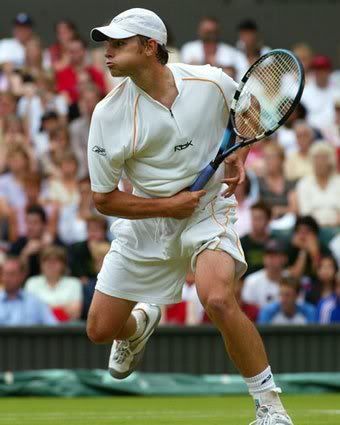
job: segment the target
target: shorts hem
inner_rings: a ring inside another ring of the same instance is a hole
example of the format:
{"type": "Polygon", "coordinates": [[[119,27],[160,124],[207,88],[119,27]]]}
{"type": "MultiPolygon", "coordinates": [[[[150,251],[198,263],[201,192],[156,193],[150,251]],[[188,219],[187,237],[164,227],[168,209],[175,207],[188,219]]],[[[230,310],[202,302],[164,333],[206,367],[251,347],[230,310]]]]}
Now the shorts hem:
{"type": "Polygon", "coordinates": [[[109,296],[136,302],[153,303],[153,304],[162,305],[173,304],[181,302],[181,296],[176,297],[172,298],[161,298],[149,296],[150,295],[136,294],[137,293],[132,294],[127,292],[121,291],[114,289],[108,289],[103,285],[97,282],[95,289],[109,296]]]}

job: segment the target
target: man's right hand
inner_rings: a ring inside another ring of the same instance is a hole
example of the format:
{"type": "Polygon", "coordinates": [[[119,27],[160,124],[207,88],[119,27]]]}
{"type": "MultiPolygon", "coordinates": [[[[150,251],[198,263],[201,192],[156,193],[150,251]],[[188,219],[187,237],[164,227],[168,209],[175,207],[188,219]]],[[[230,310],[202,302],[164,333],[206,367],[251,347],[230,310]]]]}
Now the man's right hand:
{"type": "Polygon", "coordinates": [[[206,194],[206,190],[201,190],[192,192],[188,191],[183,191],[169,198],[169,217],[179,219],[184,219],[190,217],[193,213],[198,205],[201,197],[206,194]]]}

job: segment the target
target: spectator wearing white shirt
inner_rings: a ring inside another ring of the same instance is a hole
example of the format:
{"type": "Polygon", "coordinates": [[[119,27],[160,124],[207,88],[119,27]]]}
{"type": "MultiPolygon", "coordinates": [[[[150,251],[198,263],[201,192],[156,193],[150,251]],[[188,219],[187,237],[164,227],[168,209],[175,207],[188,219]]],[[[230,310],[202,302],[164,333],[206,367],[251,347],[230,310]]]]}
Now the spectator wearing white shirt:
{"type": "Polygon", "coordinates": [[[181,50],[181,58],[184,63],[199,65],[208,64],[219,67],[234,67],[236,70],[236,79],[239,80],[242,76],[244,71],[247,67],[247,62],[245,56],[235,48],[227,44],[220,41],[220,23],[215,17],[204,17],[199,21],[198,32],[198,40],[192,41],[184,44],[181,50]]]}
{"type": "Polygon", "coordinates": [[[331,80],[332,65],[330,59],[326,56],[320,55],[314,57],[310,68],[313,70],[313,78],[308,81],[305,86],[301,101],[305,106],[307,110],[307,120],[310,125],[322,131],[324,129],[334,124],[335,120],[335,113],[334,111],[335,101],[339,96],[339,90],[331,80]]]}
{"type": "Polygon", "coordinates": [[[300,215],[311,215],[317,221],[319,225],[323,227],[327,226],[332,227],[340,225],[340,176],[336,172],[336,157],[334,147],[329,143],[320,141],[314,144],[310,150],[313,166],[313,173],[309,176],[304,177],[298,182],[296,192],[297,210],[300,215]]]}
{"type": "Polygon", "coordinates": [[[263,42],[259,31],[256,22],[250,19],[245,20],[240,22],[238,26],[238,39],[236,45],[239,50],[244,54],[247,60],[242,75],[246,72],[249,67],[261,56],[270,51],[269,47],[263,45],[263,42]]]}
{"type": "Polygon", "coordinates": [[[83,296],[82,293],[82,284],[78,278],[66,276],[67,261],[66,252],[62,247],[54,246],[48,246],[41,252],[41,275],[33,276],[27,280],[25,287],[27,291],[34,294],[43,301],[49,305],[59,321],[67,321],[79,319],[81,312],[83,296]]]}
{"type": "Polygon", "coordinates": [[[0,41],[0,64],[9,62],[13,64],[17,67],[23,67],[25,60],[25,46],[28,41],[33,37],[33,22],[31,18],[28,14],[24,13],[20,13],[14,18],[13,34],[13,38],[4,39],[0,41]]]}
{"type": "Polygon", "coordinates": [[[278,300],[279,296],[279,284],[287,259],[284,245],[278,240],[271,239],[265,244],[264,260],[264,268],[251,274],[245,279],[241,297],[243,302],[262,308],[269,303],[278,300]]]}

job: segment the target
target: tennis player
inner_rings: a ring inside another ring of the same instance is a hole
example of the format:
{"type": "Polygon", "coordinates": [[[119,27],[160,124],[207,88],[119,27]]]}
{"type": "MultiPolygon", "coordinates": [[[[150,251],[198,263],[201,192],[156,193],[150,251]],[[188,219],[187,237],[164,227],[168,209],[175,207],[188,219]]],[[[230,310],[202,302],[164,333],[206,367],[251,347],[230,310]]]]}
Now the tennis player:
{"type": "Polygon", "coordinates": [[[114,18],[109,25],[92,29],[92,40],[105,43],[107,65],[113,77],[127,77],[96,106],[91,123],[88,151],[91,186],[96,207],[103,214],[121,217],[114,224],[112,230],[116,238],[104,260],[98,279],[87,323],[88,336],[95,343],[113,343],[109,363],[109,371],[114,378],[123,379],[135,369],[142,356],[147,341],[161,319],[159,305],[179,302],[187,270],[190,266],[195,272],[195,280],[200,299],[210,318],[220,331],[230,357],[244,378],[258,408],[254,424],[292,425],[291,421],[282,406],[261,339],[254,326],[241,311],[235,299],[233,288],[234,283],[247,269],[239,239],[234,229],[236,200],[233,194],[236,187],[244,178],[244,163],[247,153],[246,149],[228,158],[225,167],[221,167],[204,189],[193,193],[187,190],[199,173],[216,155],[229,115],[230,103],[237,84],[220,69],[209,66],[197,66],[178,64],[167,65],[168,53],[166,49],[167,33],[163,22],[156,14],[148,10],[136,8],[125,11],[114,18]],[[133,194],[120,192],[117,185],[124,170],[134,188],[133,194]]]}

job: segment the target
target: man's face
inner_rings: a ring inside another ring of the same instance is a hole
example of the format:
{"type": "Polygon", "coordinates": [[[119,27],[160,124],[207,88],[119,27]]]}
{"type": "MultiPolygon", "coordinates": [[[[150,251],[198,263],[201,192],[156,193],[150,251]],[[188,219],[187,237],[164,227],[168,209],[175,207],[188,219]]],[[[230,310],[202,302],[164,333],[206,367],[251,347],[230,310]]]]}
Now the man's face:
{"type": "Polygon", "coordinates": [[[81,65],[84,63],[86,52],[86,50],[80,41],[76,40],[69,42],[68,54],[69,53],[70,60],[71,64],[77,66],[77,65],[81,65]]]}
{"type": "Polygon", "coordinates": [[[297,295],[295,289],[285,285],[280,286],[280,295],[279,295],[281,306],[284,312],[285,311],[291,311],[294,307],[296,303],[297,297],[297,295]]]}
{"type": "Polygon", "coordinates": [[[32,36],[32,32],[33,32],[31,27],[27,25],[15,25],[13,31],[14,38],[16,38],[20,43],[25,44],[32,36]]]}
{"type": "Polygon", "coordinates": [[[198,33],[199,39],[203,41],[204,42],[218,42],[220,33],[218,23],[212,20],[204,20],[199,23],[198,33]]]}
{"type": "Polygon", "coordinates": [[[273,272],[277,272],[282,271],[285,265],[286,261],[286,255],[282,252],[265,252],[264,257],[264,265],[266,269],[271,271],[273,272]]]}
{"type": "Polygon", "coordinates": [[[245,48],[252,48],[256,46],[258,41],[258,36],[256,31],[246,29],[248,30],[241,30],[239,33],[239,40],[241,41],[245,48]]]}
{"type": "Polygon", "coordinates": [[[146,46],[143,46],[137,35],[126,39],[110,39],[105,42],[106,54],[105,52],[106,64],[108,67],[112,76],[117,77],[130,76],[135,74],[137,69],[144,65],[146,62],[147,57],[146,52],[146,46]]]}
{"type": "Polygon", "coordinates": [[[3,264],[2,271],[2,282],[6,291],[10,293],[16,292],[20,288],[22,284],[24,279],[24,275],[21,269],[19,262],[16,260],[9,259],[3,264]]]}
{"type": "Polygon", "coordinates": [[[314,72],[315,80],[317,85],[321,87],[324,87],[328,86],[331,72],[329,69],[316,69],[314,72]]]}
{"type": "Polygon", "coordinates": [[[251,218],[253,231],[256,233],[262,233],[266,232],[266,231],[269,221],[268,217],[264,210],[260,209],[252,209],[251,212],[251,218]]]}
{"type": "Polygon", "coordinates": [[[27,214],[26,224],[27,226],[27,237],[30,239],[39,239],[42,237],[45,227],[45,225],[43,221],[40,216],[41,215],[35,214],[27,214]]]}
{"type": "Polygon", "coordinates": [[[300,126],[295,129],[295,132],[297,140],[299,146],[302,151],[307,151],[311,145],[313,141],[313,131],[310,127],[300,126]]]}

